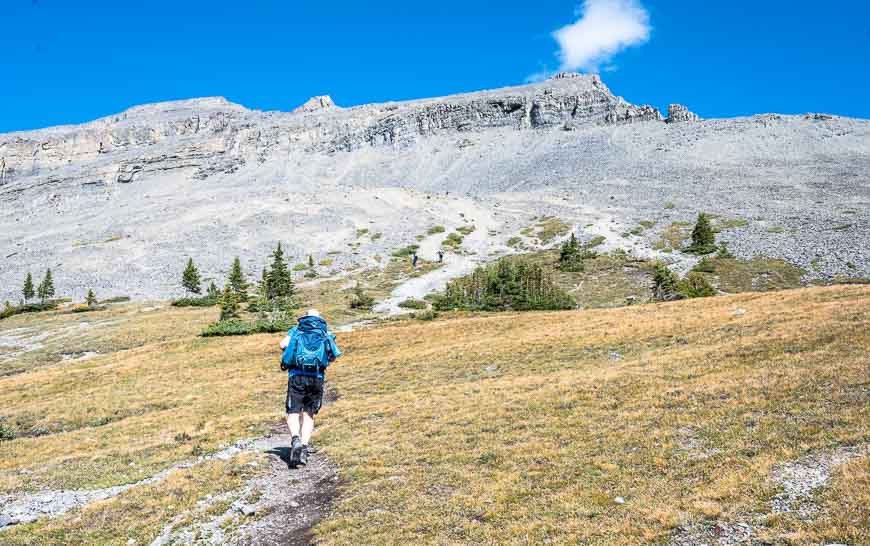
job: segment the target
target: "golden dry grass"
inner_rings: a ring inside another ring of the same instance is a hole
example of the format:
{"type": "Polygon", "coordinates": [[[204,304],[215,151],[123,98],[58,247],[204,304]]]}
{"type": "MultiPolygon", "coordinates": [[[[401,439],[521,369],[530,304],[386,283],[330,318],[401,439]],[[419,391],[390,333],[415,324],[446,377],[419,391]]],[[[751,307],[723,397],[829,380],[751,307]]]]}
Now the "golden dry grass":
{"type": "MultiPolygon", "coordinates": [[[[331,371],[330,380],[341,398],[323,412],[316,442],[341,466],[346,485],[318,535],[325,543],[564,543],[629,544],[666,542],[679,525],[713,519],[738,522],[747,513],[766,513],[777,488],[768,478],[775,465],[821,449],[870,443],[870,401],[867,388],[870,308],[870,286],[815,288],[593,311],[462,316],[429,322],[406,321],[338,336],[346,355],[331,371]]],[[[200,339],[194,335],[216,310],[167,309],[137,315],[126,340],[154,334],[158,340],[84,361],[45,365],[0,379],[0,413],[10,423],[21,419],[51,429],[51,434],[0,443],[0,493],[26,489],[105,486],[136,481],[202,451],[261,432],[281,419],[285,380],[277,368],[276,336],[200,339]]],[[[86,510],[15,529],[15,543],[141,543],[171,517],[168,510],[153,508],[193,502],[214,490],[238,485],[212,466],[191,468],[188,488],[138,488],[86,510]]],[[[771,518],[760,533],[773,542],[851,541],[867,532],[867,463],[865,458],[839,468],[829,489],[820,493],[821,512],[816,522],[804,523],[788,515],[771,518]]]]}

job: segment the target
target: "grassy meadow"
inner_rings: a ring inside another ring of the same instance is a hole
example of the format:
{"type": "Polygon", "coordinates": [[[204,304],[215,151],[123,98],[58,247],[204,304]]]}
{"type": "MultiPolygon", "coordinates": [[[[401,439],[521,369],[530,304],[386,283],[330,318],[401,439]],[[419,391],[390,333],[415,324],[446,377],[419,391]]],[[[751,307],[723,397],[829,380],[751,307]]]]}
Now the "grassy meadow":
{"type": "MultiPolygon", "coordinates": [[[[810,520],[771,512],[771,501],[781,490],[770,478],[777,465],[837,447],[870,445],[870,327],[870,286],[831,286],[607,309],[525,314],[449,314],[433,321],[400,320],[340,335],[338,340],[346,354],[330,371],[330,383],[339,399],[322,412],[315,442],[339,467],[343,485],[328,517],[315,530],[324,544],[565,543],[614,544],[667,544],[685,526],[752,521],[756,539],[778,544],[861,543],[870,532],[870,457],[860,457],[836,469],[828,486],[814,495],[820,511],[810,520]]],[[[0,494],[47,489],[88,489],[131,483],[237,440],[262,434],[282,421],[286,378],[278,369],[277,335],[203,339],[197,335],[218,310],[126,303],[98,313],[21,315],[0,322],[0,335],[33,330],[64,333],[64,338],[45,337],[41,347],[0,366],[0,422],[16,431],[16,439],[0,442],[0,494]],[[58,354],[89,351],[100,353],[85,360],[60,360],[58,354]]],[[[196,500],[236,489],[259,470],[248,463],[264,456],[249,454],[173,472],[165,482],[139,487],[56,518],[10,528],[0,534],[0,544],[148,544],[173,517],[198,518],[196,500]]],[[[306,297],[336,323],[354,319],[332,286],[322,284],[307,289],[306,297]]]]}

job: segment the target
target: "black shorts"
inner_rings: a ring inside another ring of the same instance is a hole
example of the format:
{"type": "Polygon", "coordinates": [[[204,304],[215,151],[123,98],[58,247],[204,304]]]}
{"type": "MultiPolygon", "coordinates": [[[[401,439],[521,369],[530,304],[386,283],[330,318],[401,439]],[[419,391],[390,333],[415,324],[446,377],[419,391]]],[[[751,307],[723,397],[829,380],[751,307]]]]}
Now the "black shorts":
{"type": "Polygon", "coordinates": [[[323,380],[316,377],[297,375],[289,377],[287,394],[285,405],[287,413],[298,413],[303,412],[313,415],[317,414],[322,404],[323,392],[323,380]]]}

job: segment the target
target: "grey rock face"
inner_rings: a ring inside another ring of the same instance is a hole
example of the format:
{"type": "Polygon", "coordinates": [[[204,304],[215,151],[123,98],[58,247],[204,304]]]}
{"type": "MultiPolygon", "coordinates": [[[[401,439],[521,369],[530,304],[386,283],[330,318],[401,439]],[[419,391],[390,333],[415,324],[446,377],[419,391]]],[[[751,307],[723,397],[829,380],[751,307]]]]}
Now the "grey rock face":
{"type": "MultiPolygon", "coordinates": [[[[864,174],[870,170],[870,122],[840,117],[771,115],[665,124],[655,107],[632,105],[611,92],[597,76],[566,74],[535,84],[428,99],[340,108],[321,96],[294,113],[253,111],[216,97],[141,106],[85,124],[0,135],[0,300],[19,301],[19,286],[29,270],[37,277],[51,266],[60,292],[80,299],[91,287],[101,297],[165,298],[179,295],[178,280],[187,256],[194,257],[206,280],[221,283],[234,256],[239,255],[250,278],[257,278],[267,255],[280,240],[292,259],[332,259],[336,268],[377,266],[374,255],[387,256],[436,224],[452,229],[473,221],[481,234],[478,256],[507,251],[506,241],[539,215],[558,216],[579,226],[593,225],[614,244],[638,251],[655,244],[656,230],[625,241],[619,236],[647,218],[664,226],[675,220],[691,221],[700,210],[749,221],[748,226],[719,234],[738,256],[769,255],[799,264],[814,278],[870,275],[870,191],[864,174]],[[384,235],[377,240],[356,237],[361,227],[384,235]]],[[[669,121],[696,119],[684,109],[670,109],[669,121]]]]}
{"type": "Polygon", "coordinates": [[[669,123],[692,122],[701,120],[699,116],[689,111],[687,107],[679,104],[671,104],[668,109],[668,117],[665,122],[669,123]]]}

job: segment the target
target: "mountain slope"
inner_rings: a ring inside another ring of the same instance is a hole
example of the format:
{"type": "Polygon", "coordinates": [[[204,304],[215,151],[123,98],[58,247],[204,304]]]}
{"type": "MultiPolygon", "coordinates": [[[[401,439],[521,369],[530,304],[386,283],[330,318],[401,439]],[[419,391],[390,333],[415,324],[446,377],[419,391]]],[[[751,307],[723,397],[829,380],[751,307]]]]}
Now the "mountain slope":
{"type": "Polygon", "coordinates": [[[762,116],[697,122],[677,109],[669,124],[651,107],[631,105],[609,91],[597,76],[563,75],[555,79],[531,85],[432,99],[341,108],[322,96],[291,113],[252,111],[217,97],[142,106],[86,124],[0,135],[0,279],[0,298],[15,299],[26,271],[52,266],[63,292],[80,297],[88,289],[143,298],[164,297],[177,293],[180,270],[186,256],[194,256],[208,277],[220,277],[237,254],[250,274],[256,274],[268,252],[280,239],[296,259],[332,257],[336,269],[378,265],[373,258],[405,245],[436,223],[453,227],[483,222],[493,234],[485,246],[488,252],[507,253],[506,242],[539,215],[551,215],[610,234],[611,244],[654,255],[655,232],[620,239],[641,220],[656,221],[662,226],[704,210],[751,222],[745,228],[723,234],[739,255],[764,254],[787,258],[820,279],[837,275],[870,276],[870,250],[860,241],[868,239],[870,122],[826,116],[762,116]],[[379,240],[356,240],[359,228],[384,233],[379,240]]]}

